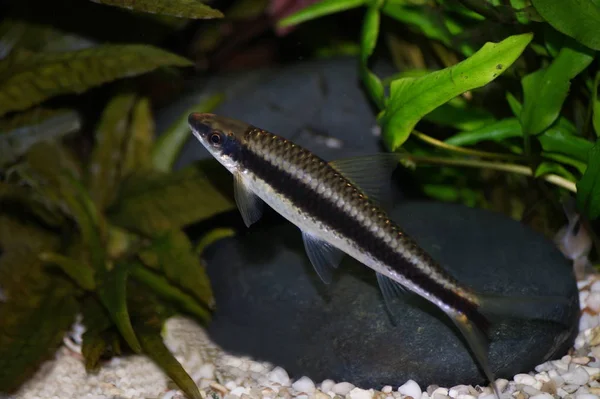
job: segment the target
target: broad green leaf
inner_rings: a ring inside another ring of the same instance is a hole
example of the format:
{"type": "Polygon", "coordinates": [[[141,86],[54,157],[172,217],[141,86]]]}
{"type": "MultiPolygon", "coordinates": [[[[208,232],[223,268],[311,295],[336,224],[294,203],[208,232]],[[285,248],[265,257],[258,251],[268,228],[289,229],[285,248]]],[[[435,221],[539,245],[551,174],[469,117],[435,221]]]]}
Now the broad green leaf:
{"type": "Polygon", "coordinates": [[[370,97],[379,109],[383,109],[385,101],[383,86],[380,79],[372,72],[368,69],[368,60],[375,49],[379,33],[380,16],[379,7],[373,5],[368,8],[363,21],[361,36],[361,75],[370,97]]]}
{"type": "Polygon", "coordinates": [[[408,7],[405,5],[389,1],[384,4],[381,10],[386,15],[399,21],[417,28],[428,38],[439,41],[448,46],[451,46],[452,42],[452,37],[450,33],[443,25],[439,23],[439,20],[427,14],[422,7],[408,7]]]}
{"type": "Polygon", "coordinates": [[[161,232],[181,227],[213,216],[217,214],[235,209],[232,193],[232,180],[228,172],[213,160],[198,162],[187,167],[169,174],[154,172],[137,173],[124,180],[118,199],[107,212],[112,223],[135,232],[150,236],[154,236],[161,232]],[[219,189],[214,184],[215,182],[222,185],[219,189]]]}
{"type": "Polygon", "coordinates": [[[537,137],[544,151],[566,155],[577,160],[585,162],[588,160],[588,154],[594,144],[580,137],[572,135],[568,131],[557,124],[549,128],[542,134],[537,137]]]}
{"type": "Polygon", "coordinates": [[[522,81],[524,96],[523,108],[520,117],[524,133],[528,135],[536,135],[542,132],[547,128],[558,118],[562,105],[568,94],[571,80],[589,66],[594,57],[591,51],[580,46],[578,48],[565,46],[560,51],[558,55],[548,67],[534,72],[524,77],[522,81]]]}
{"type": "Polygon", "coordinates": [[[278,27],[286,27],[299,24],[309,20],[319,18],[327,15],[336,13],[359,7],[366,4],[366,0],[321,0],[306,7],[276,22],[278,27]]]}
{"type": "Polygon", "coordinates": [[[600,140],[598,140],[593,147],[589,150],[587,159],[588,165],[586,170],[582,178],[577,184],[577,206],[579,210],[584,212],[590,219],[597,219],[600,215],[600,140]]]}
{"type": "Polygon", "coordinates": [[[193,19],[222,18],[223,14],[219,11],[208,6],[198,0],[90,0],[94,2],[106,5],[115,6],[141,12],[193,19]]]}
{"type": "Polygon", "coordinates": [[[132,326],[127,305],[127,294],[126,290],[129,267],[121,263],[117,263],[112,266],[112,269],[103,273],[99,273],[97,279],[97,291],[102,303],[107,309],[110,316],[125,340],[134,352],[140,353],[142,349],[132,326]]]}
{"type": "MultiPolygon", "coordinates": [[[[17,299],[10,299],[5,302],[0,302],[0,367],[0,392],[9,392],[17,388],[32,375],[43,361],[49,360],[54,352],[62,342],[63,337],[75,319],[78,306],[68,285],[61,281],[57,281],[53,284],[49,284],[42,292],[36,292],[32,289],[24,293],[17,299]]],[[[6,266],[2,260],[0,266],[6,266]]],[[[33,254],[27,254],[31,258],[33,254]]]]}
{"type": "Polygon", "coordinates": [[[575,39],[584,45],[595,50],[600,50],[600,4],[596,1],[590,0],[586,1],[576,0],[531,0],[533,5],[542,17],[553,27],[557,30],[575,39]]]}
{"type": "Polygon", "coordinates": [[[79,130],[81,126],[81,119],[77,111],[66,109],[51,110],[40,107],[29,111],[17,114],[12,117],[0,120],[0,166],[16,161],[19,157],[23,155],[36,143],[43,140],[54,140],[65,136],[68,134],[79,130]]]}
{"type": "Polygon", "coordinates": [[[504,72],[520,55],[532,39],[532,34],[522,34],[509,37],[499,43],[487,43],[471,57],[453,66],[427,75],[420,78],[404,78],[393,82],[391,86],[391,93],[387,107],[381,119],[386,144],[393,152],[404,143],[412,130],[422,117],[453,98],[465,92],[482,86],[488,83],[504,72]]]}
{"type": "Polygon", "coordinates": [[[518,137],[522,137],[522,131],[519,121],[515,118],[506,118],[493,123],[476,130],[461,132],[445,140],[445,143],[457,146],[467,146],[476,144],[483,141],[490,141],[501,142],[509,138],[518,137]]]}
{"type": "Polygon", "coordinates": [[[137,169],[147,169],[151,168],[151,153],[154,142],[154,122],[149,99],[145,97],[138,100],[133,108],[131,124],[129,130],[122,168],[121,169],[121,176],[127,176],[137,169]]]}
{"type": "Polygon", "coordinates": [[[465,131],[469,131],[479,129],[495,122],[493,115],[485,109],[471,106],[459,96],[455,98],[435,109],[428,114],[424,115],[423,119],[427,121],[446,126],[450,126],[465,131]]]}
{"type": "Polygon", "coordinates": [[[577,160],[565,155],[556,153],[551,153],[542,151],[541,153],[542,157],[559,162],[563,164],[568,165],[574,167],[582,175],[585,171],[587,166],[585,162],[577,160]]]}
{"type": "Polygon", "coordinates": [[[191,61],[153,46],[143,45],[125,45],[107,44],[78,51],[11,55],[0,62],[0,115],[13,111],[23,110],[55,96],[74,93],[82,93],[89,89],[114,80],[143,74],[164,66],[192,66],[191,61]]]}
{"type": "Polygon", "coordinates": [[[152,149],[152,165],[154,169],[162,172],[166,172],[170,171],[182,147],[190,136],[190,130],[188,120],[189,114],[193,112],[211,112],[223,102],[225,98],[224,94],[218,93],[204,99],[187,110],[158,137],[152,149]]]}
{"type": "Polygon", "coordinates": [[[42,252],[39,256],[40,260],[49,264],[55,265],[59,267],[82,288],[90,291],[95,289],[95,284],[93,270],[89,265],[75,259],[64,256],[60,254],[49,252],[42,252]]]}
{"type": "Polygon", "coordinates": [[[196,317],[201,321],[208,322],[211,318],[208,308],[201,306],[194,297],[175,286],[163,276],[148,269],[141,265],[137,265],[132,269],[131,274],[133,278],[146,285],[157,295],[173,303],[178,306],[183,310],[196,317]]]}
{"type": "Polygon", "coordinates": [[[140,251],[139,256],[146,265],[162,271],[168,280],[172,282],[202,303],[208,306],[214,301],[210,284],[204,268],[200,261],[199,257],[194,251],[191,243],[186,235],[179,230],[172,230],[156,235],[149,247],[140,251]]]}
{"type": "Polygon", "coordinates": [[[116,189],[119,183],[120,175],[119,160],[123,158],[123,151],[127,136],[130,113],[135,101],[135,93],[125,93],[114,96],[104,108],[99,124],[96,128],[95,143],[88,169],[87,187],[89,191],[89,195],[97,208],[103,210],[114,198],[116,189]]]}
{"type": "Polygon", "coordinates": [[[428,183],[423,185],[423,190],[425,194],[440,201],[451,202],[459,202],[471,207],[475,206],[484,198],[482,193],[466,187],[458,187],[448,184],[434,184],[428,183]]]}
{"type": "Polygon", "coordinates": [[[545,161],[540,163],[537,168],[534,175],[536,178],[545,175],[550,174],[554,174],[565,177],[573,182],[577,180],[574,175],[570,172],[563,166],[559,164],[554,162],[545,161]]]}

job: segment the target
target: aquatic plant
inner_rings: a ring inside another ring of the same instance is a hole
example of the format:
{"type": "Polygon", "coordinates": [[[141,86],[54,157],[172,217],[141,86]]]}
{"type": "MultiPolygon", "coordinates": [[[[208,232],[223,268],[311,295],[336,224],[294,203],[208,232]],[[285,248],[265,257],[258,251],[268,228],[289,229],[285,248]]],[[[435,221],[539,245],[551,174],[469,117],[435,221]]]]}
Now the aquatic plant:
{"type": "MultiPolygon", "coordinates": [[[[156,361],[189,397],[200,397],[195,384],[163,344],[160,334],[165,319],[182,312],[206,324],[210,319],[212,292],[199,254],[183,228],[234,208],[229,184],[214,185],[223,170],[211,160],[172,170],[179,150],[188,137],[187,112],[156,140],[153,111],[180,94],[187,75],[228,64],[223,61],[263,34],[278,33],[277,40],[301,42],[313,58],[344,54],[356,55],[365,93],[373,103],[384,142],[390,151],[406,151],[425,195],[438,199],[500,210],[519,220],[538,218],[527,223],[551,235],[564,220],[558,201],[567,194],[575,194],[584,225],[593,232],[591,222],[600,217],[600,101],[596,93],[600,82],[596,52],[600,46],[600,8],[593,2],[537,0],[386,0],[341,0],[301,1],[236,0],[223,5],[224,12],[195,0],[64,0],[52,2],[30,0],[7,2],[0,30],[0,393],[14,390],[52,355],[79,313],[86,328],[81,349],[90,373],[101,367],[101,360],[116,354],[144,353],[156,361]],[[399,73],[383,77],[374,72],[373,63],[379,56],[390,59],[399,73]],[[340,28],[331,23],[347,17],[360,22],[340,28]]],[[[222,95],[204,99],[189,110],[209,112],[223,99],[222,95]]],[[[227,232],[204,229],[201,246],[227,232]]],[[[262,52],[252,62],[273,60],[262,52]]],[[[252,61],[242,57],[244,67],[252,61]]]]}

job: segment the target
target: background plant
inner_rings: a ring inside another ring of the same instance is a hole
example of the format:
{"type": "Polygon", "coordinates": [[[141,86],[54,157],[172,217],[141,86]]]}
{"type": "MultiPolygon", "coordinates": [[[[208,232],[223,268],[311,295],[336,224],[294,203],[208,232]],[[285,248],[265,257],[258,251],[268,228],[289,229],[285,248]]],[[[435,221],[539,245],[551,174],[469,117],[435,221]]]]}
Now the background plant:
{"type": "MultiPolygon", "coordinates": [[[[198,388],[161,342],[160,332],[165,319],[180,312],[206,324],[210,319],[213,297],[198,252],[186,229],[198,224],[202,245],[231,231],[215,230],[214,217],[234,209],[228,175],[212,160],[173,170],[174,161],[189,132],[185,113],[164,132],[155,132],[154,115],[182,93],[189,77],[313,58],[349,55],[356,58],[365,94],[372,102],[387,150],[406,152],[415,179],[425,196],[501,211],[551,236],[565,221],[560,201],[573,194],[586,226],[593,234],[600,211],[600,106],[597,91],[600,80],[596,52],[600,45],[600,9],[593,2],[537,0],[309,0],[218,0],[208,5],[195,0],[101,0],[7,1],[0,26],[0,392],[15,390],[55,350],[79,313],[86,328],[82,350],[90,373],[100,367],[102,360],[116,354],[143,352],[156,361],[190,397],[199,397],[198,388]],[[380,77],[373,66],[382,61],[393,65],[398,73],[380,77]]],[[[219,94],[203,99],[189,110],[210,111],[225,98],[219,94]]]]}

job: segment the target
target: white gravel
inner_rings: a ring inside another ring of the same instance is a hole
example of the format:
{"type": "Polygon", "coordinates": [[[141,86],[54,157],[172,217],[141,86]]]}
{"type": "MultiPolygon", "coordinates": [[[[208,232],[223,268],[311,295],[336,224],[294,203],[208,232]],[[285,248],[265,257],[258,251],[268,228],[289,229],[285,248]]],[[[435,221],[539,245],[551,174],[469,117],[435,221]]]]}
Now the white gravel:
{"type": "MultiPolygon", "coordinates": [[[[267,363],[254,361],[247,357],[236,357],[225,352],[211,342],[204,329],[191,320],[177,316],[166,323],[164,337],[167,346],[196,382],[204,399],[293,399],[450,399],[495,399],[490,387],[463,385],[451,387],[421,387],[417,382],[409,380],[399,387],[385,386],[378,390],[355,386],[350,382],[327,380],[318,383],[305,376],[293,381],[285,370],[267,363]]],[[[105,363],[98,374],[86,375],[80,350],[82,327],[78,322],[65,339],[65,344],[51,361],[46,362],[33,378],[24,385],[11,399],[81,399],[184,399],[183,395],[156,365],[142,355],[117,358],[105,363]]],[[[579,281],[582,315],[579,332],[574,345],[566,356],[543,363],[530,372],[515,375],[511,380],[498,379],[496,383],[503,399],[600,399],[600,274],[592,274],[579,281]]]]}

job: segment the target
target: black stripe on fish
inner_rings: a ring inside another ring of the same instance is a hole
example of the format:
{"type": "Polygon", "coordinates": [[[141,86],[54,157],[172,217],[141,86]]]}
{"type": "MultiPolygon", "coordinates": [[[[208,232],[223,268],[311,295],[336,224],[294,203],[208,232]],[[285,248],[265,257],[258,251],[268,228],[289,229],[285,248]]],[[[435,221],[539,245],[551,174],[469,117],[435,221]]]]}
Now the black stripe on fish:
{"type": "MultiPolygon", "coordinates": [[[[346,213],[328,198],[300,180],[287,170],[278,167],[261,155],[255,152],[246,145],[242,147],[240,160],[245,168],[249,169],[259,178],[271,186],[275,191],[292,201],[292,203],[305,213],[324,223],[327,227],[350,239],[382,263],[391,267],[399,273],[455,310],[463,314],[485,332],[489,327],[489,322],[478,310],[478,305],[463,297],[429,276],[425,271],[416,266],[411,264],[394,248],[385,242],[385,238],[380,237],[370,229],[362,225],[360,221],[346,213]]],[[[283,140],[278,137],[263,131],[268,140],[283,140]]],[[[259,130],[251,126],[247,132],[246,138],[255,133],[259,130]]],[[[416,247],[405,235],[402,239],[402,245],[412,244],[416,247]]],[[[306,153],[307,156],[314,157],[321,161],[326,162],[312,154],[306,153]]],[[[454,282],[451,276],[443,276],[450,282],[454,282]]],[[[421,251],[420,257],[426,256],[425,252],[421,251]]],[[[396,231],[401,231],[398,226],[394,225],[396,231]]],[[[277,159],[279,154],[271,154],[277,159]]],[[[392,240],[399,240],[395,235],[392,240]]]]}

